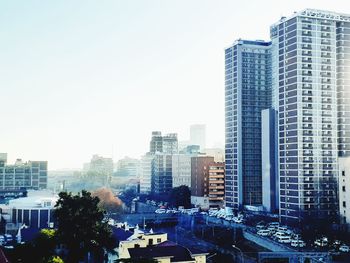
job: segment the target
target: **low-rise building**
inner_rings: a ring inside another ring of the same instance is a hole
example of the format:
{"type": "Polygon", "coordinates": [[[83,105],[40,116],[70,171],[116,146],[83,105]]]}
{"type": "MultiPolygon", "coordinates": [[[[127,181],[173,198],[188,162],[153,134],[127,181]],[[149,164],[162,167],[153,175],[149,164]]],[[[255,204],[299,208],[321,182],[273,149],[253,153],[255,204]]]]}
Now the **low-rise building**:
{"type": "Polygon", "coordinates": [[[44,228],[53,227],[54,220],[53,215],[54,207],[58,199],[57,196],[45,191],[33,191],[29,191],[27,197],[9,200],[9,203],[6,205],[1,205],[2,215],[7,222],[13,225],[20,225],[24,224],[31,228],[44,228]]]}
{"type": "Polygon", "coordinates": [[[208,186],[209,190],[209,207],[223,207],[225,194],[225,185],[224,181],[225,175],[225,164],[222,162],[214,162],[209,164],[209,182],[208,186]]]}
{"type": "Polygon", "coordinates": [[[131,228],[127,223],[117,225],[112,229],[117,242],[117,246],[116,250],[118,259],[122,261],[122,259],[142,260],[153,259],[160,263],[180,262],[183,263],[205,263],[207,253],[197,250],[190,250],[167,239],[167,233],[156,233],[151,230],[148,232],[142,231],[137,225],[135,228],[131,228]]]}
{"type": "Polygon", "coordinates": [[[14,165],[7,164],[7,154],[0,154],[0,190],[4,190],[10,192],[14,190],[25,189],[35,189],[33,190],[46,189],[47,187],[47,173],[48,165],[47,161],[32,161],[24,162],[20,159],[17,159],[14,165]]]}

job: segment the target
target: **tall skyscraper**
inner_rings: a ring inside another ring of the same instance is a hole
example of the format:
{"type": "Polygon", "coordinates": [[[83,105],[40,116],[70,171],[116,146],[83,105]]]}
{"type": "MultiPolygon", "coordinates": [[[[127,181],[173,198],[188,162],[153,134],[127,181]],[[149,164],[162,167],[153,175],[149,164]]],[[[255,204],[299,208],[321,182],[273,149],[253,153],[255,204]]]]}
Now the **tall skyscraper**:
{"type": "Polygon", "coordinates": [[[349,81],[350,75],[350,15],[307,9],[288,18],[283,18],[271,27],[271,35],[275,59],[272,66],[276,69],[273,84],[273,89],[276,93],[278,110],[280,181],[280,215],[282,221],[291,224],[303,221],[326,220],[334,220],[337,214],[338,203],[337,194],[338,155],[343,156],[349,155],[350,121],[350,109],[349,104],[350,85],[349,81]]]}
{"type": "Polygon", "coordinates": [[[206,125],[204,124],[196,124],[190,126],[190,144],[194,145],[198,145],[200,146],[200,150],[202,150],[206,148],[206,125]]]}
{"type": "Polygon", "coordinates": [[[262,205],[262,180],[261,157],[261,110],[271,107],[271,89],[272,85],[271,62],[271,42],[259,41],[238,40],[230,47],[225,50],[225,133],[226,137],[225,148],[225,162],[226,166],[225,185],[225,196],[226,206],[237,209],[241,208],[245,205],[262,205]]]}

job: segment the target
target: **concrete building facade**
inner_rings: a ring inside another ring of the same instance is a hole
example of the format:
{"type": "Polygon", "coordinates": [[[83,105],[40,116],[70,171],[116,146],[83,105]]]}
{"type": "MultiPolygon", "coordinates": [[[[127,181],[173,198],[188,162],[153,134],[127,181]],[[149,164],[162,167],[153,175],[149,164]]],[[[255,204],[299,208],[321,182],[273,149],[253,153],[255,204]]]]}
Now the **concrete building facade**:
{"type": "Polygon", "coordinates": [[[226,170],[225,182],[226,206],[236,209],[242,209],[246,205],[262,205],[261,136],[261,110],[271,107],[271,89],[272,85],[271,62],[271,42],[242,40],[237,40],[233,45],[225,50],[225,158],[226,170]]]}

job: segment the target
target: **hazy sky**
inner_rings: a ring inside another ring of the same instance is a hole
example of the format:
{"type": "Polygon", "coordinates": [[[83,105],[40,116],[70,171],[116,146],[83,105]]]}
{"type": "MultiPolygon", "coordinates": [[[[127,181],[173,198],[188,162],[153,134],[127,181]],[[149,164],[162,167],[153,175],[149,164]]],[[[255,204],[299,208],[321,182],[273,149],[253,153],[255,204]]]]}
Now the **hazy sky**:
{"type": "Polygon", "coordinates": [[[224,48],[230,45],[236,38],[268,39],[270,25],[281,17],[306,8],[316,8],[350,13],[350,0],[269,0],[240,1],[236,0],[176,0],[72,1],[49,1],[13,0],[0,2],[0,79],[1,91],[0,114],[1,118],[0,141],[0,152],[8,152],[11,163],[16,158],[27,160],[49,160],[49,169],[80,167],[96,153],[117,158],[125,156],[138,157],[148,150],[151,131],[178,132],[181,141],[189,137],[188,125],[196,123],[207,123],[207,146],[224,142],[224,48]]]}

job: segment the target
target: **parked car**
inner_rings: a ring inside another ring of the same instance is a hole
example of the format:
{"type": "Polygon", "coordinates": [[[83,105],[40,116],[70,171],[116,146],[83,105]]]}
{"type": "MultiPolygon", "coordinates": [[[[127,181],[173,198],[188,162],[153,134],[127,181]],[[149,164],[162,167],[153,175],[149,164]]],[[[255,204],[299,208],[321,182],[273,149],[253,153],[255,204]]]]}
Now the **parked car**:
{"type": "Polygon", "coordinates": [[[350,252],[350,250],[349,246],[346,245],[344,244],[339,247],[339,251],[346,253],[350,252]]]}
{"type": "Polygon", "coordinates": [[[268,226],[267,229],[274,233],[278,230],[277,229],[275,226],[268,226]]]}
{"type": "Polygon", "coordinates": [[[288,235],[287,235],[283,232],[275,232],[277,233],[273,234],[273,239],[277,239],[281,237],[286,237],[286,236],[290,238],[292,238],[288,235]]]}
{"type": "Polygon", "coordinates": [[[290,236],[282,236],[280,237],[276,240],[280,243],[291,243],[291,239],[290,236]]]}
{"type": "Polygon", "coordinates": [[[334,240],[333,245],[334,248],[339,248],[337,247],[341,246],[341,241],[339,240],[334,240]]]}
{"type": "Polygon", "coordinates": [[[291,242],[291,246],[294,247],[301,247],[301,248],[306,246],[306,243],[302,240],[296,240],[292,239],[291,242]]]}
{"type": "Polygon", "coordinates": [[[260,222],[256,225],[256,229],[259,230],[261,230],[265,228],[265,226],[264,222],[260,222]]]}
{"type": "Polygon", "coordinates": [[[158,209],[154,212],[158,214],[163,214],[167,212],[166,209],[158,209]]]}
{"type": "Polygon", "coordinates": [[[276,228],[280,227],[279,226],[279,222],[272,222],[268,224],[268,226],[272,226],[276,228]]]}
{"type": "Polygon", "coordinates": [[[13,239],[12,235],[8,234],[3,235],[5,236],[6,240],[6,242],[12,242],[13,240],[13,239]]]}
{"type": "Polygon", "coordinates": [[[238,223],[238,224],[243,223],[243,218],[239,217],[233,217],[233,222],[238,223]]]}
{"type": "Polygon", "coordinates": [[[289,229],[285,226],[278,226],[277,229],[278,232],[287,232],[288,230],[289,229]]]}
{"type": "Polygon", "coordinates": [[[300,234],[292,234],[292,239],[295,240],[302,240],[302,238],[300,234]]]}
{"type": "Polygon", "coordinates": [[[257,233],[258,235],[263,236],[270,236],[271,232],[270,231],[266,229],[261,229],[263,230],[259,230],[257,233]]]}
{"type": "Polygon", "coordinates": [[[323,238],[316,239],[314,242],[315,245],[320,247],[324,247],[328,245],[328,241],[327,237],[321,237],[323,238]]]}

